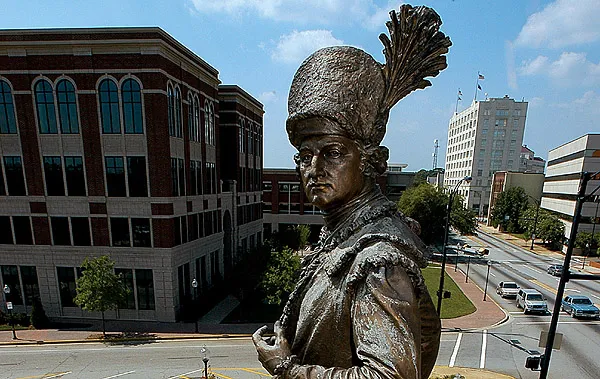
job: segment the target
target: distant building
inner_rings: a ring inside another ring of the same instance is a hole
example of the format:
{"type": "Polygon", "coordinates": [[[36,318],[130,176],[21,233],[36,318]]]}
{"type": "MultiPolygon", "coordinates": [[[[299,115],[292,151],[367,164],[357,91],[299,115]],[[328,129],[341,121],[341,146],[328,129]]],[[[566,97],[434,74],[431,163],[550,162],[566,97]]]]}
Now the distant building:
{"type": "Polygon", "coordinates": [[[535,156],[535,153],[525,145],[521,146],[521,151],[519,159],[519,172],[536,173],[543,173],[545,168],[545,161],[540,157],[535,156]]]}
{"type": "Polygon", "coordinates": [[[465,196],[467,206],[479,214],[487,214],[488,210],[493,174],[498,171],[518,171],[520,154],[525,126],[528,103],[523,101],[516,101],[506,96],[502,98],[490,98],[483,101],[475,101],[466,109],[452,116],[449,123],[444,182],[444,187],[452,187],[467,175],[472,177],[471,183],[463,182],[458,192],[465,196]]]}
{"type": "Polygon", "coordinates": [[[100,317],[76,306],[73,301],[83,258],[109,254],[130,291],[127,301],[118,311],[106,312],[107,319],[152,320],[172,322],[182,318],[190,306],[201,307],[208,291],[222,283],[242,253],[262,240],[261,190],[263,105],[237,86],[220,86],[219,72],[164,31],[152,28],[124,28],[0,30],[0,284],[12,287],[9,297],[17,312],[29,311],[34,298],[39,296],[49,317],[57,318],[100,317]],[[194,278],[199,287],[192,288],[194,278]]]}
{"type": "Polygon", "coordinates": [[[544,173],[529,173],[505,171],[500,171],[495,173],[494,174],[491,194],[489,199],[490,207],[487,216],[489,220],[498,196],[502,192],[513,187],[522,187],[530,198],[530,202],[535,205],[539,204],[541,198],[544,181],[544,173]]]}
{"type": "Polygon", "coordinates": [[[381,181],[380,186],[385,195],[392,201],[397,202],[401,196],[403,192],[413,184],[416,172],[408,172],[402,171],[409,165],[405,164],[399,164],[389,163],[387,170],[382,176],[386,179],[381,181]]]}
{"type": "MultiPolygon", "coordinates": [[[[565,237],[569,238],[575,209],[576,199],[582,172],[589,172],[594,173],[600,170],[600,134],[586,134],[549,151],[541,207],[550,211],[559,216],[565,225],[565,237]]],[[[594,222],[599,215],[598,210],[598,201],[584,202],[578,231],[599,232],[598,226],[594,222]]],[[[588,193],[592,191],[599,185],[600,181],[595,180],[589,182],[587,188],[588,193]]]]}

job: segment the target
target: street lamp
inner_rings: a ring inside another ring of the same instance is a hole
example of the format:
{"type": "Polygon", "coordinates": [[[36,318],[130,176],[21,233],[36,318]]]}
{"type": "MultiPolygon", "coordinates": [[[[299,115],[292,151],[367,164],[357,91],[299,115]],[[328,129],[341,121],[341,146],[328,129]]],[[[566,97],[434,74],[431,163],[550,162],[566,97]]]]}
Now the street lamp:
{"type": "Polygon", "coordinates": [[[202,356],[202,360],[204,364],[204,367],[205,379],[208,379],[208,373],[207,369],[209,360],[209,355],[210,353],[206,346],[203,346],[200,350],[202,356]]]}
{"type": "Polygon", "coordinates": [[[194,288],[194,292],[193,313],[195,321],[195,333],[199,332],[198,324],[197,303],[197,295],[198,281],[194,278],[191,283],[192,287],[194,288]]]}
{"type": "Polygon", "coordinates": [[[492,265],[492,261],[488,259],[487,264],[487,272],[485,285],[483,301],[486,301],[487,293],[488,281],[489,279],[490,269],[492,265]]]}
{"type": "Polygon", "coordinates": [[[5,303],[9,314],[9,318],[12,330],[12,339],[16,341],[17,338],[15,330],[14,321],[12,315],[12,303],[9,304],[8,300],[8,296],[12,290],[10,288],[6,283],[3,288],[3,291],[5,295],[5,303]]]}
{"type": "Polygon", "coordinates": [[[458,190],[459,186],[464,182],[470,182],[472,178],[471,176],[466,176],[457,182],[452,190],[449,195],[449,200],[447,205],[445,225],[444,238],[442,260],[440,279],[439,288],[437,293],[438,299],[437,310],[438,316],[441,315],[442,298],[443,294],[444,282],[445,267],[447,256],[447,246],[449,233],[450,221],[450,217],[453,199],[458,190]]]}
{"type": "Polygon", "coordinates": [[[541,200],[537,200],[537,199],[529,195],[527,196],[536,202],[536,211],[534,220],[534,224],[533,231],[531,237],[531,245],[530,250],[533,250],[534,248],[535,235],[536,231],[538,218],[539,214],[540,204],[541,206],[541,200]]]}

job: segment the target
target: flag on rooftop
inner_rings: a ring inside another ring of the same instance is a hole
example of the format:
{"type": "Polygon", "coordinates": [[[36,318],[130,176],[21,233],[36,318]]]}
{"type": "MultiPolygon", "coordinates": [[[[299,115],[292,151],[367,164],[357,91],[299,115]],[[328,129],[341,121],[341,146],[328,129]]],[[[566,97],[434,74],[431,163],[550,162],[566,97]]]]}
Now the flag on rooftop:
{"type": "Polygon", "coordinates": [[[482,90],[481,86],[478,84],[477,86],[478,90],[482,90]]]}
{"type": "Polygon", "coordinates": [[[478,79],[480,80],[484,80],[484,75],[480,74],[478,74],[478,79]]]}

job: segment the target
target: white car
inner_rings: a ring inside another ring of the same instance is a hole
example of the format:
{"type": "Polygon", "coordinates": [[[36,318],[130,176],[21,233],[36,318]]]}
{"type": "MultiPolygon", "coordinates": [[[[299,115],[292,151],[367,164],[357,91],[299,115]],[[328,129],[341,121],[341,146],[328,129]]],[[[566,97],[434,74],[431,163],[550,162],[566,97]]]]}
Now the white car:
{"type": "Polygon", "coordinates": [[[500,295],[502,298],[509,297],[516,297],[518,292],[520,288],[515,282],[507,281],[503,281],[498,284],[496,288],[496,293],[500,295]]]}

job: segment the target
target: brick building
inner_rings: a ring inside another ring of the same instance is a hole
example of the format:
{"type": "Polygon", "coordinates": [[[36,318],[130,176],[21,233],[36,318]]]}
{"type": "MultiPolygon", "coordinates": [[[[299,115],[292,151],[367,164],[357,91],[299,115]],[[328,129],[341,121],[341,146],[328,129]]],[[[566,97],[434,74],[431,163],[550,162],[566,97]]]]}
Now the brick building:
{"type": "Polygon", "coordinates": [[[18,312],[26,312],[34,297],[39,296],[49,317],[98,317],[74,306],[75,285],[83,258],[109,254],[131,291],[126,305],[106,318],[176,321],[184,309],[227,275],[246,240],[250,245],[260,243],[262,228],[259,208],[262,159],[262,104],[237,86],[221,86],[217,70],[159,28],[102,28],[94,29],[0,30],[0,282],[11,287],[10,299],[18,312]],[[231,146],[238,146],[240,136],[253,146],[251,151],[232,151],[231,146]],[[190,288],[194,277],[199,284],[197,289],[190,288]]]}

